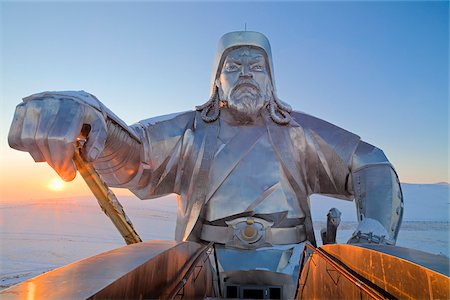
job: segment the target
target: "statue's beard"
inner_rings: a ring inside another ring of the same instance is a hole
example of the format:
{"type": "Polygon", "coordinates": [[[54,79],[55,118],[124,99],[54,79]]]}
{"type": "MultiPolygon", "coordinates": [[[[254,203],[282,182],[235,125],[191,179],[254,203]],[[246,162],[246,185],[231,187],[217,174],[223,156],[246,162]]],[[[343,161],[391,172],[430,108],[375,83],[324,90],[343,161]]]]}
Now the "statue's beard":
{"type": "Polygon", "coordinates": [[[232,90],[229,97],[228,101],[228,107],[234,110],[242,115],[256,116],[264,105],[265,103],[265,95],[263,95],[259,86],[257,82],[252,79],[241,79],[232,90]]]}

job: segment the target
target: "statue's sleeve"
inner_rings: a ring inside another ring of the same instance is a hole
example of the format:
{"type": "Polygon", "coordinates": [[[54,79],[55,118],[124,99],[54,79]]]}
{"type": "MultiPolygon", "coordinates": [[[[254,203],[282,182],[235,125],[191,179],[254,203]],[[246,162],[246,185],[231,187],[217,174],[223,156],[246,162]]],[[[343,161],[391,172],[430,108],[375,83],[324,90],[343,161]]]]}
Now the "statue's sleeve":
{"type": "Polygon", "coordinates": [[[402,219],[403,211],[403,198],[400,183],[396,172],[394,168],[382,151],[376,147],[365,142],[361,141],[358,145],[352,158],[351,169],[353,188],[357,210],[359,225],[349,242],[351,243],[366,242],[374,242],[391,244],[395,244],[402,219]]]}
{"type": "Polygon", "coordinates": [[[143,166],[143,170],[135,185],[128,188],[141,199],[147,199],[162,196],[171,193],[177,193],[176,188],[176,181],[180,179],[179,172],[182,167],[183,159],[183,154],[188,146],[189,138],[188,136],[193,126],[194,118],[194,112],[185,112],[144,120],[131,126],[141,137],[143,141],[143,152],[141,155],[141,163],[143,166]]]}
{"type": "Polygon", "coordinates": [[[356,135],[320,119],[301,113],[295,113],[294,117],[304,131],[305,139],[305,174],[310,193],[322,194],[337,198],[349,200],[355,199],[357,211],[358,227],[349,242],[353,243],[364,242],[373,242],[395,244],[401,222],[403,209],[403,198],[398,177],[392,165],[381,150],[363,141],[356,135]]]}
{"type": "Polygon", "coordinates": [[[301,171],[304,176],[309,194],[322,194],[337,198],[348,200],[353,200],[353,191],[350,184],[351,178],[350,164],[360,139],[358,136],[339,127],[320,119],[310,115],[298,112],[293,112],[292,116],[303,132],[299,137],[303,136],[304,142],[300,143],[301,146],[297,147],[300,151],[300,159],[304,170],[300,167],[301,171]]]}

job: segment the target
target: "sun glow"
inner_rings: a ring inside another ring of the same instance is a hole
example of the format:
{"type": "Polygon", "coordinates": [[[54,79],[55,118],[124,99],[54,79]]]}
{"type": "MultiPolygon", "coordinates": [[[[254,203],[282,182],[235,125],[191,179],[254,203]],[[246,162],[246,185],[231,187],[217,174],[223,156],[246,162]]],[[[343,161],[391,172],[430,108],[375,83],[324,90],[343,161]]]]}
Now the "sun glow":
{"type": "Polygon", "coordinates": [[[59,191],[63,190],[64,186],[64,182],[59,178],[53,178],[48,186],[49,189],[53,191],[59,191]]]}

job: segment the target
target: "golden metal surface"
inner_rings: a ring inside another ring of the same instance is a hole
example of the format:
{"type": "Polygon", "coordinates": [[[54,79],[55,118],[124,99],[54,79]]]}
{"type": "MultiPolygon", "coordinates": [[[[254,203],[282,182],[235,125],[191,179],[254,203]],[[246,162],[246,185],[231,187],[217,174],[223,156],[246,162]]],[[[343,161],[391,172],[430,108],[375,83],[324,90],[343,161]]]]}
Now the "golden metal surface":
{"type": "Polygon", "coordinates": [[[105,213],[111,220],[122,236],[127,244],[142,242],[140,237],[135,230],[131,222],[127,217],[122,207],[114,194],[101,179],[92,165],[84,160],[80,153],[78,148],[76,148],[73,159],[78,170],[90,189],[97,199],[100,206],[105,213]]]}
{"type": "Polygon", "coordinates": [[[245,236],[248,237],[252,237],[254,235],[255,231],[255,229],[253,227],[249,226],[247,226],[244,231],[245,236]]]}
{"type": "Polygon", "coordinates": [[[311,254],[302,270],[297,291],[297,298],[342,299],[351,299],[355,298],[368,299],[450,299],[450,278],[447,276],[414,262],[414,256],[420,256],[422,260],[433,262],[443,258],[430,254],[415,250],[392,246],[381,246],[377,251],[361,247],[344,244],[329,244],[316,249],[308,245],[311,254]],[[408,260],[400,257],[405,250],[412,259],[408,260]],[[400,254],[395,256],[387,253],[396,253],[400,254]]]}
{"type": "Polygon", "coordinates": [[[359,274],[396,297],[403,299],[407,298],[420,299],[430,298],[439,299],[450,299],[450,277],[444,275],[426,267],[402,258],[381,252],[384,248],[397,250],[398,252],[407,251],[411,257],[416,256],[427,256],[427,261],[441,260],[444,265],[446,259],[448,264],[448,259],[441,256],[431,254],[416,250],[399,247],[389,246],[383,246],[378,249],[379,251],[365,248],[342,244],[326,245],[321,248],[336,258],[359,274]]]}
{"type": "Polygon", "coordinates": [[[184,296],[184,299],[196,299],[214,295],[212,289],[212,273],[210,263],[204,250],[205,246],[191,242],[159,241],[150,241],[126,246],[82,260],[51,271],[11,287],[0,292],[0,299],[152,299],[167,299],[169,295],[173,294],[177,297],[184,296]],[[176,289],[181,279],[185,279],[182,289],[176,289]]]}

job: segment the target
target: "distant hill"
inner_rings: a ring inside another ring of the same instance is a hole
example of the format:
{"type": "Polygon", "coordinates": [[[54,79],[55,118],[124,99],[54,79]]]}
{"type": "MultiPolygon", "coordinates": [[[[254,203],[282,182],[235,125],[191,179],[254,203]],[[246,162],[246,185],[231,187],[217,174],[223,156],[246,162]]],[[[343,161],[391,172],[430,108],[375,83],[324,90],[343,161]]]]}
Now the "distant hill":
{"type": "MultiPolygon", "coordinates": [[[[426,184],[418,184],[402,183],[401,185],[404,198],[404,221],[424,221],[449,222],[450,207],[449,192],[450,185],[448,183],[426,184]]],[[[341,217],[343,221],[356,221],[356,211],[354,202],[340,200],[319,195],[315,195],[311,198],[312,214],[315,221],[325,221],[328,210],[332,207],[338,208],[342,213],[341,217]]]]}

